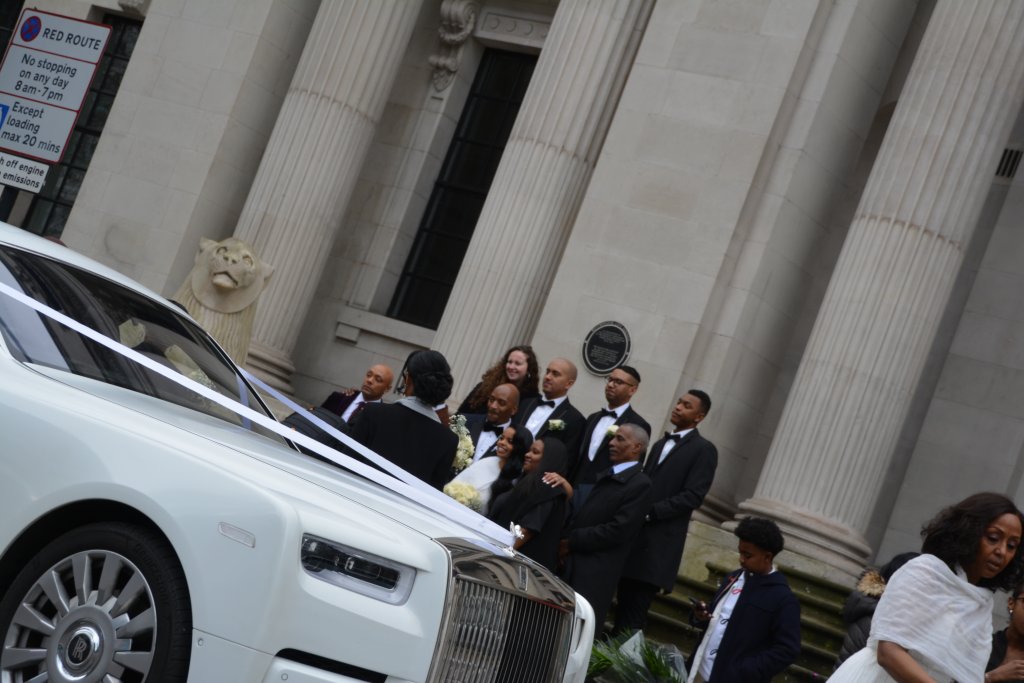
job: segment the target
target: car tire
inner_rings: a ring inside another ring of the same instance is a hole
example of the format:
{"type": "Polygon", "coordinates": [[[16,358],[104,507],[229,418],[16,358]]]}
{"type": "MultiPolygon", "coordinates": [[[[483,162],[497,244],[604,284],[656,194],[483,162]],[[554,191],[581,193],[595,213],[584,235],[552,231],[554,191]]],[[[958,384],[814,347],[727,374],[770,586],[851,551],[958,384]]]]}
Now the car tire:
{"type": "Polygon", "coordinates": [[[192,632],[191,607],[185,578],[173,549],[162,536],[144,527],[121,523],[95,523],[68,532],[39,549],[6,590],[0,603],[0,683],[14,683],[40,676],[49,683],[103,681],[107,675],[124,683],[183,683],[187,678],[192,632]]]}

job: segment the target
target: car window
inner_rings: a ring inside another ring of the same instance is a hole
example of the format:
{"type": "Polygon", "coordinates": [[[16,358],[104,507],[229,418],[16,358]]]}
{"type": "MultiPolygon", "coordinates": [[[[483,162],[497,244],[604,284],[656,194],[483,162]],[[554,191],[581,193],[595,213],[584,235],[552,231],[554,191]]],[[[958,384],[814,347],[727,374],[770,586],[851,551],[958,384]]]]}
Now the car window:
{"type": "MultiPolygon", "coordinates": [[[[0,281],[92,329],[209,388],[258,411],[266,412],[238,371],[201,328],[182,315],[134,291],[85,270],[44,257],[7,246],[0,246],[0,281]]],[[[20,360],[71,372],[192,408],[277,439],[282,439],[221,406],[5,296],[0,296],[0,332],[12,354],[20,360]]]]}

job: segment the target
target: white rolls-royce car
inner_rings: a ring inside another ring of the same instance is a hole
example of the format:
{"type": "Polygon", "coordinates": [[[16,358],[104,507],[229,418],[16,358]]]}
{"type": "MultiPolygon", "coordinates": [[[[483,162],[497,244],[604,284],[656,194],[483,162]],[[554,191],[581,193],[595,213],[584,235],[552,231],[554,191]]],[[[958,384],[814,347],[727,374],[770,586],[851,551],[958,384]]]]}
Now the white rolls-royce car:
{"type": "Polygon", "coordinates": [[[593,614],[586,602],[554,576],[455,514],[409,496],[402,486],[298,452],[288,431],[273,421],[251,384],[210,337],[174,304],[71,250],[0,223],[0,683],[233,683],[480,682],[533,683],[583,681],[593,634],[593,614]]]}

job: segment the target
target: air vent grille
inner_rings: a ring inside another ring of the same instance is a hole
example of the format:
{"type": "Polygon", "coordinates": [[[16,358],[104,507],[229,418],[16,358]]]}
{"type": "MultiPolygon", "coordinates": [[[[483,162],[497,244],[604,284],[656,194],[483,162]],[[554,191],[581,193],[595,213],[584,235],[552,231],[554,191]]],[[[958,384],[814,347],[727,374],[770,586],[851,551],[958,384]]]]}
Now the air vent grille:
{"type": "Polygon", "coordinates": [[[1021,160],[1024,155],[1024,150],[1006,148],[1003,153],[997,168],[996,177],[1007,179],[1013,179],[1020,164],[1021,160]]]}

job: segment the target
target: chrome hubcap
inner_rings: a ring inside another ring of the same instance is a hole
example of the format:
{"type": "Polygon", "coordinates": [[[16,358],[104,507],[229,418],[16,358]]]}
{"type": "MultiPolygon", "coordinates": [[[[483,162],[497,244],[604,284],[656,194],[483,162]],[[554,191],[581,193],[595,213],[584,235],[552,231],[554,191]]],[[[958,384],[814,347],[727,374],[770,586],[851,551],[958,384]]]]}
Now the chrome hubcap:
{"type": "Polygon", "coordinates": [[[60,638],[57,648],[57,656],[56,661],[58,666],[68,678],[84,676],[95,667],[102,655],[103,649],[103,637],[99,628],[85,620],[76,623],[60,638]]]}
{"type": "Polygon", "coordinates": [[[135,565],[122,555],[107,550],[92,550],[74,554],[53,566],[35,581],[23,598],[5,635],[0,660],[0,683],[142,683],[147,680],[156,644],[156,615],[153,595],[146,579],[135,565]]]}

